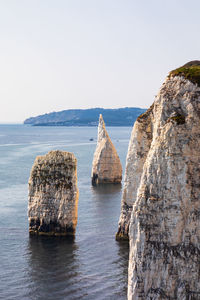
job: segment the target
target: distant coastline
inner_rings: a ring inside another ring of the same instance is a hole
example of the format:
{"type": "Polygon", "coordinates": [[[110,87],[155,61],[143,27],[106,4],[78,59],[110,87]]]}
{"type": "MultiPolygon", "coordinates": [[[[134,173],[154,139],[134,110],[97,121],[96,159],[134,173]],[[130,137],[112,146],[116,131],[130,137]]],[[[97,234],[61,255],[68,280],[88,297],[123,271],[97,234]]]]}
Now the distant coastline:
{"type": "Polygon", "coordinates": [[[85,109],[75,109],[65,110],[57,112],[53,112],[29,118],[24,121],[24,124],[28,124],[34,126],[98,126],[99,115],[102,114],[104,118],[105,122],[107,126],[133,126],[133,124],[139,115],[140,115],[146,111],[146,109],[139,108],[135,107],[124,107],[126,108],[110,109],[99,108],[85,109]]]}

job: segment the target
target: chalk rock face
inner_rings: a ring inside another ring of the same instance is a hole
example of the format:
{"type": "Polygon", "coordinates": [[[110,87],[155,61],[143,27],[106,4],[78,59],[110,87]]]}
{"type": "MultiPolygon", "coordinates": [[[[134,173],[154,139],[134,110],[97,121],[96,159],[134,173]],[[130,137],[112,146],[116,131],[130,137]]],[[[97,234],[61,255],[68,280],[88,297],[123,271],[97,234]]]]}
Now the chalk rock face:
{"type": "MultiPolygon", "coordinates": [[[[192,299],[200,299],[200,187],[200,85],[194,82],[193,78],[187,79],[184,72],[193,72],[188,65],[187,70],[182,70],[181,73],[171,72],[162,86],[152,108],[140,117],[134,127],[129,149],[128,160],[134,167],[127,166],[126,199],[130,196],[132,209],[129,233],[130,245],[128,283],[128,299],[150,299],[154,300],[173,299],[181,300],[192,299]],[[142,126],[148,128],[147,132],[142,134],[142,126]],[[134,172],[138,172],[139,181],[136,181],[134,172]],[[142,153],[136,154],[135,150],[142,153]],[[133,180],[131,185],[131,175],[133,180]],[[149,136],[145,135],[149,132],[149,136]]],[[[196,70],[200,73],[200,66],[196,70]]]]}
{"type": "Polygon", "coordinates": [[[121,183],[122,177],[122,168],[120,160],[116,150],[106,130],[104,122],[102,115],[101,114],[99,118],[98,135],[97,146],[95,152],[93,160],[92,171],[92,184],[107,183],[121,183]]]}
{"type": "Polygon", "coordinates": [[[32,168],[29,180],[29,203],[28,207],[29,227],[29,232],[32,234],[47,235],[74,235],[76,227],[77,221],[78,198],[77,177],[77,162],[75,157],[72,153],[59,151],[50,151],[49,153],[43,156],[38,156],[36,159],[32,168]]]}
{"type": "Polygon", "coordinates": [[[125,174],[124,184],[122,196],[121,211],[119,222],[118,231],[116,235],[116,239],[128,240],[129,228],[131,216],[133,205],[136,200],[137,194],[137,189],[140,183],[141,178],[143,170],[143,166],[150,148],[152,137],[152,126],[151,122],[153,115],[152,116],[153,104],[148,111],[140,116],[136,121],[133,128],[127,154],[125,174]]]}

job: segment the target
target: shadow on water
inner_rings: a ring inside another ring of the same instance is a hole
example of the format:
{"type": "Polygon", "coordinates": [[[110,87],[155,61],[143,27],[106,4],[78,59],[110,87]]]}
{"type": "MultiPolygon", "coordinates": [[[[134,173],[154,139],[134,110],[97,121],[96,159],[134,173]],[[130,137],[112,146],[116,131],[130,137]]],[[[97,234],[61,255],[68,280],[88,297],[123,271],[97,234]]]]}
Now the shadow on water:
{"type": "MultiPolygon", "coordinates": [[[[105,231],[106,234],[113,231],[113,226],[117,226],[118,218],[120,213],[121,197],[121,191],[122,185],[120,184],[100,184],[102,185],[92,186],[91,188],[91,192],[93,204],[94,209],[95,221],[99,228],[101,228],[101,232],[105,231]]],[[[113,235],[114,237],[114,233],[112,233],[113,235]]]]}
{"type": "Polygon", "coordinates": [[[74,240],[62,237],[53,237],[33,236],[29,237],[28,249],[29,257],[28,256],[29,269],[28,273],[31,280],[31,290],[29,294],[29,299],[35,299],[35,295],[37,295],[37,299],[76,299],[74,290],[78,290],[79,264],[77,257],[78,248],[74,240]]]}
{"type": "Polygon", "coordinates": [[[116,241],[116,243],[118,247],[118,256],[120,260],[120,261],[117,262],[117,266],[120,270],[120,274],[121,276],[120,280],[122,288],[122,293],[126,295],[127,293],[127,288],[128,274],[128,270],[129,252],[129,242],[127,241],[116,241]]]}
{"type": "Polygon", "coordinates": [[[119,184],[112,184],[108,183],[110,184],[99,184],[95,186],[93,185],[91,186],[92,190],[92,192],[98,195],[98,194],[100,195],[103,194],[101,195],[111,194],[109,195],[117,194],[121,192],[122,186],[119,182],[119,184]]]}

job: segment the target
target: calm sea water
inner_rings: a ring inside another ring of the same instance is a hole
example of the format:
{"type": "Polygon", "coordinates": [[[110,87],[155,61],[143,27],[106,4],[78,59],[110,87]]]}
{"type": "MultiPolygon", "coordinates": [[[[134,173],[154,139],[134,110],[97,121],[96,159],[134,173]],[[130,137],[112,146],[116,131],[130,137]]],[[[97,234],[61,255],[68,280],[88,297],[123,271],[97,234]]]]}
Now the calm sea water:
{"type": "MultiPolygon", "coordinates": [[[[21,125],[0,125],[0,299],[31,299],[49,299],[65,299],[69,300],[84,299],[104,300],[109,299],[126,299],[127,287],[128,247],[127,243],[114,241],[120,212],[121,192],[121,186],[110,185],[98,188],[92,188],[90,178],[93,155],[96,145],[97,128],[49,127],[32,127],[21,125]],[[32,165],[36,156],[44,154],[55,149],[69,151],[74,153],[78,160],[78,177],[79,195],[78,222],[75,241],[71,241],[65,238],[29,237],[28,230],[27,208],[28,200],[28,187],[27,183],[32,165]],[[89,141],[92,137],[95,141],[89,141]]],[[[108,131],[120,157],[124,169],[126,156],[131,129],[126,127],[107,127],[108,131]]]]}

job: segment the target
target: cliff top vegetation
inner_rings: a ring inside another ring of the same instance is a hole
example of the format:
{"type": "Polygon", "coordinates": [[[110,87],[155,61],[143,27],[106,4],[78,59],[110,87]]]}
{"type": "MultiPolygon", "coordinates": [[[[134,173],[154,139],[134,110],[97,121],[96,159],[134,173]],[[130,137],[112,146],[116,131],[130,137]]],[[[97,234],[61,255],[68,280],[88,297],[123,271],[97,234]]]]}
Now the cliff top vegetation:
{"type": "Polygon", "coordinates": [[[169,75],[171,77],[178,76],[182,76],[186,79],[190,80],[192,83],[197,84],[200,88],[200,61],[196,60],[194,61],[189,62],[184,65],[183,66],[171,71],[169,75]]]}

